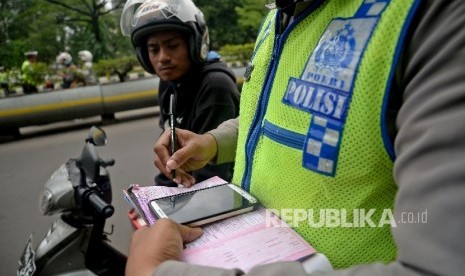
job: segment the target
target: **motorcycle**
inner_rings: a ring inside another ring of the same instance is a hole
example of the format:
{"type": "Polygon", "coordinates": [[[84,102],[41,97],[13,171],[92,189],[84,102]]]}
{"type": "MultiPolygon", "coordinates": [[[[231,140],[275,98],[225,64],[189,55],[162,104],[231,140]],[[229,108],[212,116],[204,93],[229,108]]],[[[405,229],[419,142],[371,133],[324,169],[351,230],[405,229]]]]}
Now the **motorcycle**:
{"type": "Polygon", "coordinates": [[[114,159],[104,160],[99,157],[96,147],[106,145],[107,139],[105,132],[97,126],[92,126],[90,130],[80,157],[70,159],[55,171],[45,185],[40,201],[41,212],[45,215],[61,214],[58,219],[54,221],[47,233],[34,250],[32,235],[30,236],[20,260],[17,275],[124,275],[127,257],[112,246],[108,237],[112,233],[105,233],[104,228],[107,219],[113,215],[115,208],[111,205],[112,197],[111,183],[107,167],[114,165],[114,159]]]}

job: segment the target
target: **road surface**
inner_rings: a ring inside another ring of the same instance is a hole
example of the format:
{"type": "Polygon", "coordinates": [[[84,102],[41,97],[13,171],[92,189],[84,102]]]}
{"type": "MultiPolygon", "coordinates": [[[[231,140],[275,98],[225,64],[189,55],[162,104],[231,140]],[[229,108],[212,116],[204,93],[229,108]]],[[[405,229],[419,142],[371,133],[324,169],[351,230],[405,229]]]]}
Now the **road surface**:
{"type": "MultiPolygon", "coordinates": [[[[39,242],[56,216],[43,217],[39,209],[39,195],[49,177],[59,166],[70,158],[79,156],[89,129],[92,124],[100,124],[100,118],[96,117],[83,120],[76,120],[38,127],[30,127],[19,129],[23,135],[23,139],[0,143],[0,186],[2,190],[0,194],[0,275],[16,275],[18,260],[29,236],[33,232],[34,244],[39,242]]],[[[147,185],[153,184],[153,177],[158,172],[153,164],[153,144],[161,131],[158,126],[157,108],[149,108],[136,111],[117,113],[116,117],[119,122],[101,126],[106,131],[108,138],[107,146],[97,148],[102,158],[114,158],[116,162],[114,166],[109,168],[110,176],[113,186],[113,204],[115,208],[115,214],[109,220],[106,227],[108,232],[114,224],[113,233],[110,237],[116,248],[127,254],[132,229],[127,216],[129,207],[122,197],[122,190],[128,187],[132,183],[147,185]]]]}

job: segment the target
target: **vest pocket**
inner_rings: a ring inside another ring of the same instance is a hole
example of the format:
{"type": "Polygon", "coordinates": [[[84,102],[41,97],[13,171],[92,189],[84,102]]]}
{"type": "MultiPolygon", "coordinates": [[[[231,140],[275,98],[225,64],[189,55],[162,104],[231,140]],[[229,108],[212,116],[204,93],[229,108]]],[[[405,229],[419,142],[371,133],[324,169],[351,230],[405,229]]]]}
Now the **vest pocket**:
{"type": "Polygon", "coordinates": [[[263,135],[276,142],[283,145],[300,150],[302,150],[305,142],[306,136],[289,130],[285,129],[273,124],[266,119],[263,126],[263,135]]]}

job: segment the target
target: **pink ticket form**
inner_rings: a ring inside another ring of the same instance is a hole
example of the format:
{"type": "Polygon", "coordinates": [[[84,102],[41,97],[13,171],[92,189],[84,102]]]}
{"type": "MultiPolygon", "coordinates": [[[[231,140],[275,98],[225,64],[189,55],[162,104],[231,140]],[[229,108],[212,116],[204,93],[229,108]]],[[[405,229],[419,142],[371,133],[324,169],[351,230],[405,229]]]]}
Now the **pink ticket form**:
{"type": "Polygon", "coordinates": [[[209,225],[203,228],[204,233],[199,239],[186,245],[186,248],[183,253],[183,260],[188,263],[226,268],[239,268],[246,272],[256,265],[280,261],[294,261],[303,259],[311,255],[316,252],[308,243],[291,228],[287,226],[277,217],[270,212],[267,214],[263,207],[258,210],[233,217],[209,225]],[[273,222],[265,220],[275,220],[273,222]]]}
{"type": "MultiPolygon", "coordinates": [[[[246,272],[256,265],[280,261],[292,261],[301,260],[316,253],[315,249],[290,227],[273,214],[262,207],[254,211],[242,214],[203,226],[203,235],[198,239],[186,245],[182,258],[187,263],[225,268],[238,268],[246,272]]],[[[152,199],[171,195],[190,190],[195,190],[227,183],[219,177],[213,177],[190,188],[171,188],[160,186],[133,187],[133,192],[136,196],[140,210],[146,216],[146,220],[150,225],[156,222],[148,207],[148,202],[152,199]]],[[[126,198],[131,201],[125,191],[126,198]]]]}

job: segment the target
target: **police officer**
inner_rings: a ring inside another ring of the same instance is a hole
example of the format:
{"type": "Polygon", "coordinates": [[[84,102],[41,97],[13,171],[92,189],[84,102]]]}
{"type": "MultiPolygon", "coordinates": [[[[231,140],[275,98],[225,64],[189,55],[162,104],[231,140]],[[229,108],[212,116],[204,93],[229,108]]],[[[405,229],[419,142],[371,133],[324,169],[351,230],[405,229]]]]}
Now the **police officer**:
{"type": "Polygon", "coordinates": [[[34,67],[37,62],[38,55],[38,51],[29,51],[24,53],[26,60],[22,63],[21,70],[22,83],[23,93],[26,94],[37,93],[38,89],[37,85],[38,85],[36,78],[34,76],[35,72],[35,68],[34,67]]]}
{"type": "Polygon", "coordinates": [[[11,92],[9,89],[9,81],[7,72],[5,70],[4,66],[0,66],[0,85],[4,92],[4,96],[7,97],[11,92]]]}
{"type": "MultiPolygon", "coordinates": [[[[176,169],[178,182],[190,185],[192,180],[181,169],[189,170],[207,162],[228,160],[233,155],[224,155],[225,148],[236,154],[234,182],[251,191],[268,208],[301,210],[376,210],[371,219],[376,224],[312,227],[306,223],[299,224],[296,230],[320,252],[325,254],[338,271],[322,273],[307,269],[306,262],[278,262],[251,269],[249,275],[462,275],[464,270],[465,242],[463,238],[465,199],[465,132],[463,125],[465,114],[465,72],[463,68],[465,37],[465,1],[403,0],[350,0],[302,1],[280,0],[263,22],[249,70],[249,77],[242,90],[239,123],[230,121],[208,134],[200,135],[179,131],[178,138],[185,146],[170,157],[168,135],[163,135],[155,147],[159,160],[159,169],[169,176],[171,170],[176,169]],[[393,210],[392,226],[381,223],[383,210],[393,210]],[[428,214],[426,219],[405,220],[405,215],[428,214]]],[[[170,223],[157,224],[149,230],[136,232],[127,267],[130,272],[145,269],[157,275],[243,275],[242,271],[194,266],[180,262],[183,241],[189,241],[199,236],[201,232],[170,223]],[[151,259],[138,260],[142,252],[147,252],[151,259]]]]}

